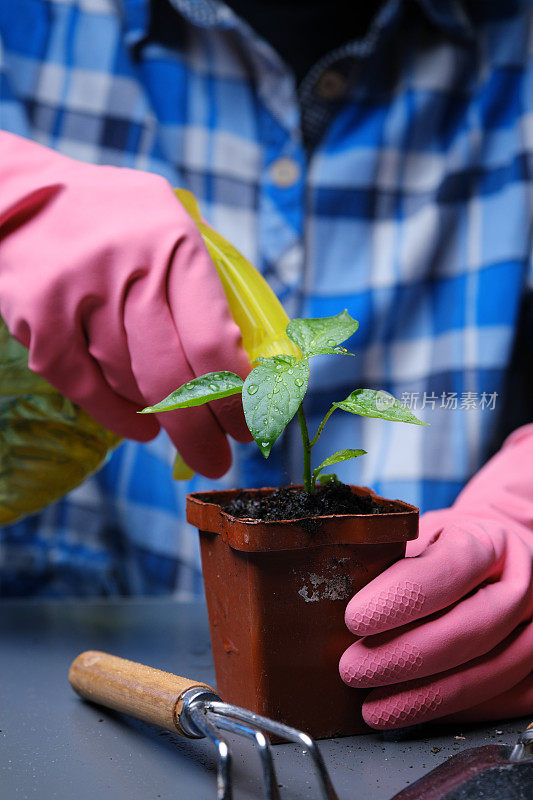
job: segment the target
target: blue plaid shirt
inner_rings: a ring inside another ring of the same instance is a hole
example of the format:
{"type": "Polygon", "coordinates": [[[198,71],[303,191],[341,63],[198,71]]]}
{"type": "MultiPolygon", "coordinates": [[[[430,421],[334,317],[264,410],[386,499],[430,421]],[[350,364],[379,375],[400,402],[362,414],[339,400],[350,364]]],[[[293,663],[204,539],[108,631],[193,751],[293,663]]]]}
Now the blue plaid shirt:
{"type": "MultiPolygon", "coordinates": [[[[309,425],[313,431],[327,407],[357,387],[382,388],[403,399],[431,428],[409,426],[335,413],[314,452],[317,462],[337,448],[364,447],[369,455],[338,467],[340,477],[429,509],[447,506],[488,455],[503,414],[524,398],[506,393],[506,374],[518,328],[520,307],[533,288],[531,259],[533,139],[533,31],[531,2],[388,1],[380,11],[364,40],[350,42],[321,59],[297,88],[292,72],[273,49],[222,3],[212,0],[172,0],[175,28],[150,26],[149,2],[139,0],[0,0],[0,111],[2,127],[85,161],[151,170],[196,193],[206,218],[260,267],[292,316],[325,316],[346,308],[361,324],[351,343],[357,358],[316,358],[308,402],[309,425]]],[[[188,485],[171,481],[172,447],[163,434],[150,444],[124,443],[104,468],[56,506],[1,531],[0,587],[3,594],[80,595],[173,592],[189,597],[202,591],[196,534],[183,519],[186,491],[238,485],[271,485],[300,480],[297,425],[275,446],[267,462],[253,446],[235,446],[231,473],[215,483],[196,476],[188,485]]]]}

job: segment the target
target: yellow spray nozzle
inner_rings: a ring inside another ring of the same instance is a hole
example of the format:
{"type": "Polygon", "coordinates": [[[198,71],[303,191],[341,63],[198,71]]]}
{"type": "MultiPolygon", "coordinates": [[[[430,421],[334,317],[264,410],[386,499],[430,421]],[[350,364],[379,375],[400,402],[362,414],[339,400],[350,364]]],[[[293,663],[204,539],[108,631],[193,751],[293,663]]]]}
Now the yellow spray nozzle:
{"type": "Polygon", "coordinates": [[[264,278],[248,260],[232,245],[202,220],[194,194],[178,188],[175,193],[196,224],[214,263],[225,291],[232,315],[241,332],[243,345],[251,362],[260,356],[270,356],[283,353],[300,357],[301,352],[285,333],[289,319],[281,304],[264,278]]]}
{"type": "MultiPolygon", "coordinates": [[[[196,224],[213,261],[225,291],[231,313],[241,332],[243,346],[251,362],[261,356],[272,356],[281,353],[301,357],[300,349],[287,337],[286,329],[289,319],[280,302],[264,278],[248,260],[232,245],[217,232],[205,223],[201,216],[196,199],[190,191],[175,188],[175,193],[196,224]]],[[[173,477],[177,480],[188,480],[194,474],[178,453],[173,468],[173,477]]]]}

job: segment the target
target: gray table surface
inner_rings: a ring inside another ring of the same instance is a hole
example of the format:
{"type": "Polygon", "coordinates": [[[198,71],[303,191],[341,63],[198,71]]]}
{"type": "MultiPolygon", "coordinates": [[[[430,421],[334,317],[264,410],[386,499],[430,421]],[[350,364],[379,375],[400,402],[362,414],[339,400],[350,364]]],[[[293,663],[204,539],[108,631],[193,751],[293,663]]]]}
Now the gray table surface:
{"type": "MultiPolygon", "coordinates": [[[[71,660],[84,649],[99,649],[214,684],[214,677],[206,616],[203,604],[186,604],[168,600],[117,600],[109,601],[52,601],[39,604],[27,601],[5,601],[0,604],[0,797],[4,800],[28,798],[74,800],[215,800],[215,762],[210,745],[204,740],[188,740],[81,701],[68,686],[67,673],[71,660]]],[[[379,734],[322,741],[320,747],[341,800],[385,800],[462,748],[497,742],[513,743],[525,721],[515,721],[457,728],[423,727],[395,736],[379,734]]],[[[296,745],[285,744],[274,747],[281,797],[294,800],[317,797],[313,776],[304,755],[296,745]]],[[[235,799],[261,798],[258,760],[245,740],[230,737],[234,754],[235,799]]]]}

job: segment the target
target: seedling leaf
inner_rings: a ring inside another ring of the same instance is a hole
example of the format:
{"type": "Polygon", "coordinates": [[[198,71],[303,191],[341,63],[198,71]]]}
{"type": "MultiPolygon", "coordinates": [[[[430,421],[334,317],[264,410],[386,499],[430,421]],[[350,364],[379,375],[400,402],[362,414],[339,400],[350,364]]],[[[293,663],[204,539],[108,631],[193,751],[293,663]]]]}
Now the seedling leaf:
{"type": "Polygon", "coordinates": [[[262,364],[278,363],[291,365],[298,360],[295,356],[290,355],[286,354],[277,354],[273,356],[260,356],[255,359],[253,363],[257,365],[262,364]]]}
{"type": "Polygon", "coordinates": [[[237,394],[242,392],[243,382],[239,376],[231,372],[223,371],[205,374],[184,384],[157,404],[143,409],[140,413],[157,413],[201,405],[214,400],[237,394]]]}
{"type": "Polygon", "coordinates": [[[355,389],[344,401],[333,403],[334,407],[362,416],[379,418],[394,421],[400,421],[420,425],[428,424],[419,420],[412,412],[389,393],[381,390],[363,389],[355,389]]]}
{"type": "Polygon", "coordinates": [[[287,335],[299,347],[303,354],[309,357],[316,355],[328,353],[339,354],[345,354],[344,348],[338,350],[338,346],[351,337],[358,327],[358,322],[351,317],[346,310],[332,317],[309,319],[293,319],[287,326],[287,335]]]}
{"type": "Polygon", "coordinates": [[[261,363],[252,370],[245,380],[242,396],[244,414],[248,427],[265,458],[269,455],[271,448],[295,414],[306,392],[309,378],[309,366],[306,358],[289,360],[285,357],[262,358],[261,363]]]}
{"type": "Polygon", "coordinates": [[[341,483],[338,478],[338,476],[334,473],[327,473],[318,476],[317,482],[323,486],[330,483],[333,483],[337,484],[341,483]]]}
{"type": "Polygon", "coordinates": [[[309,356],[326,355],[344,355],[355,356],[355,354],[350,352],[345,348],[341,346],[336,346],[332,347],[326,347],[317,349],[312,352],[309,356]]]}
{"type": "Polygon", "coordinates": [[[366,454],[366,451],[361,449],[345,449],[336,452],[327,458],[316,468],[312,471],[312,480],[313,484],[316,483],[319,474],[322,470],[331,465],[355,458],[362,455],[366,454]]]}

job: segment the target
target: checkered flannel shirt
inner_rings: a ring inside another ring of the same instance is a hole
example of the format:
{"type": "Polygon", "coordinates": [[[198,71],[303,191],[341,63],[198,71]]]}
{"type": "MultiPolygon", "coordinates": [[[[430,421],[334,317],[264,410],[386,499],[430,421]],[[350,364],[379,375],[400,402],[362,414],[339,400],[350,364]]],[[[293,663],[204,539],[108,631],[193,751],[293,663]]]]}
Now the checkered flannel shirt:
{"type": "MultiPolygon", "coordinates": [[[[521,312],[533,286],[531,261],[533,125],[532,3],[453,0],[387,0],[363,40],[351,41],[318,61],[298,87],[288,66],[248,25],[218,0],[170,0],[162,18],[151,20],[149,0],[0,0],[0,126],[78,159],[152,171],[195,193],[206,218],[260,268],[292,316],[325,316],[346,308],[361,324],[350,345],[357,358],[320,357],[313,366],[307,410],[312,431],[332,401],[343,399],[356,387],[382,388],[396,395],[432,426],[428,428],[334,414],[314,452],[318,464],[332,450],[363,447],[369,454],[336,469],[341,479],[370,486],[387,497],[400,497],[426,510],[447,506],[488,456],[503,417],[525,422],[516,411],[524,399],[519,378],[509,390],[508,368],[515,345],[521,312]]],[[[5,595],[85,595],[175,593],[187,598],[202,593],[197,538],[183,516],[187,490],[300,481],[297,424],[278,442],[267,462],[254,446],[234,446],[234,467],[220,482],[196,477],[187,485],[171,479],[172,446],[163,434],[149,444],[125,443],[102,470],[58,504],[0,532],[0,592],[5,595]]]]}

